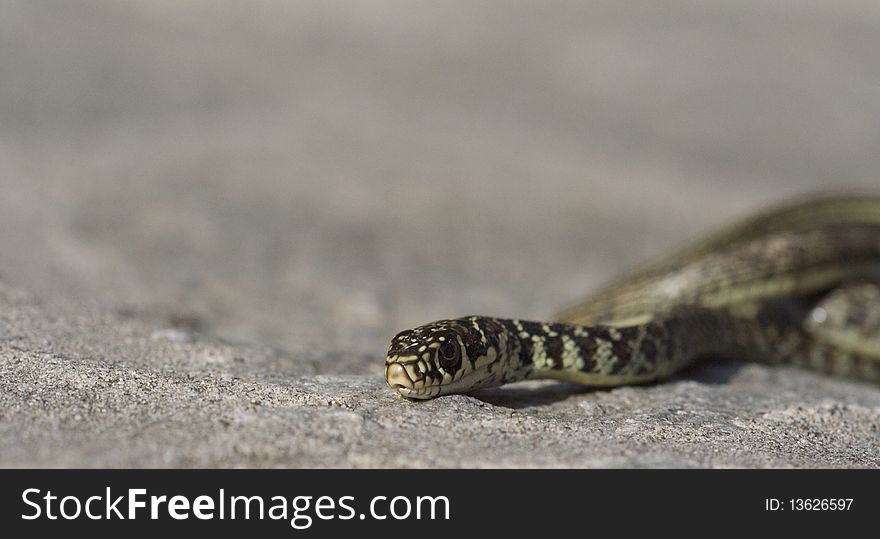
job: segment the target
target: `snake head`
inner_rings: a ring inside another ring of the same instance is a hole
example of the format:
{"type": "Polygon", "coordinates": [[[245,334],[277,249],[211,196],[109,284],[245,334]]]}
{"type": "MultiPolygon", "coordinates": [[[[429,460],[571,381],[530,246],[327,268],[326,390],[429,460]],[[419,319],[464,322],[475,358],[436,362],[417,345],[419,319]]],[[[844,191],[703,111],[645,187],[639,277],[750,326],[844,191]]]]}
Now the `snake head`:
{"type": "Polygon", "coordinates": [[[502,364],[506,357],[506,329],[494,319],[476,316],[449,320],[442,320],[398,333],[391,341],[385,362],[385,374],[388,384],[405,397],[415,399],[426,399],[446,394],[467,392],[478,388],[501,384],[502,364]]]}

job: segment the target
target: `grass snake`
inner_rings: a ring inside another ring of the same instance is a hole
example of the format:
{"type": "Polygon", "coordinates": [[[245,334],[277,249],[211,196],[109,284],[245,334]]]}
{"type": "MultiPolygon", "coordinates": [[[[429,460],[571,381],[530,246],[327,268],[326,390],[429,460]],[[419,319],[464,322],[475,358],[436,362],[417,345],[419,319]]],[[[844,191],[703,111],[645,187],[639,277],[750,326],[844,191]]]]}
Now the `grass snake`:
{"type": "Polygon", "coordinates": [[[406,398],[422,399],[490,387],[526,379],[553,379],[604,387],[658,381],[708,356],[765,362],[798,364],[838,375],[880,382],[880,197],[819,197],[767,211],[609,284],[588,300],[568,308],[548,322],[478,316],[441,320],[400,332],[391,341],[385,361],[386,382],[406,398]]]}

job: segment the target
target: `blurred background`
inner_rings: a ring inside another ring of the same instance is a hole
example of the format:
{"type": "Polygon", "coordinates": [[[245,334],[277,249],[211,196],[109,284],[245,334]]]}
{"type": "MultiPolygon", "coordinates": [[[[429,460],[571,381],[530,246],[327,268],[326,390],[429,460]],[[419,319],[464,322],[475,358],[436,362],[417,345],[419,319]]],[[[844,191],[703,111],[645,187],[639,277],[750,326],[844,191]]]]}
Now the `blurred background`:
{"type": "Polygon", "coordinates": [[[319,372],[375,373],[389,336],[406,326],[467,313],[544,318],[623,271],[759,208],[816,191],[867,189],[878,185],[880,154],[880,3],[869,1],[546,1],[542,2],[282,1],[6,1],[0,3],[0,279],[46,300],[78,303],[192,329],[226,341],[270,346],[294,357],[320,349],[319,372]]]}

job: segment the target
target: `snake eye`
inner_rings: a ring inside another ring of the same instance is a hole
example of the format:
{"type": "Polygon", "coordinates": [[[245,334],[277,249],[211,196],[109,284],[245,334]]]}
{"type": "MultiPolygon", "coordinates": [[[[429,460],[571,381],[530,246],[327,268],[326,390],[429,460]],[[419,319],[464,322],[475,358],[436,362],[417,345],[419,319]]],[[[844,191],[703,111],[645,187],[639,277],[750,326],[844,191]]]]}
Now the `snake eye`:
{"type": "Polygon", "coordinates": [[[455,369],[460,363],[460,354],[458,346],[454,342],[447,340],[442,343],[438,350],[438,358],[441,366],[445,369],[455,369]]]}

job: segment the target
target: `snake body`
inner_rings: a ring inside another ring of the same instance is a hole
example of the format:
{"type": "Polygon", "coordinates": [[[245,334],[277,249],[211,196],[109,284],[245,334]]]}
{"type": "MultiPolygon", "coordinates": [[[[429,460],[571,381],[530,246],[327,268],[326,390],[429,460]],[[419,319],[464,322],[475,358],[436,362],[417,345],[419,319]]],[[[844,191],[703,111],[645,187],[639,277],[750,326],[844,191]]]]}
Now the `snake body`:
{"type": "Polygon", "coordinates": [[[398,333],[392,340],[385,361],[386,381],[404,397],[423,399],[451,393],[463,393],[526,379],[547,378],[603,387],[657,381],[707,357],[725,357],[770,363],[793,363],[844,376],[880,382],[880,245],[880,197],[833,197],[806,201],[766,212],[608,285],[590,299],[563,311],[550,322],[477,316],[441,320],[398,333]]]}

